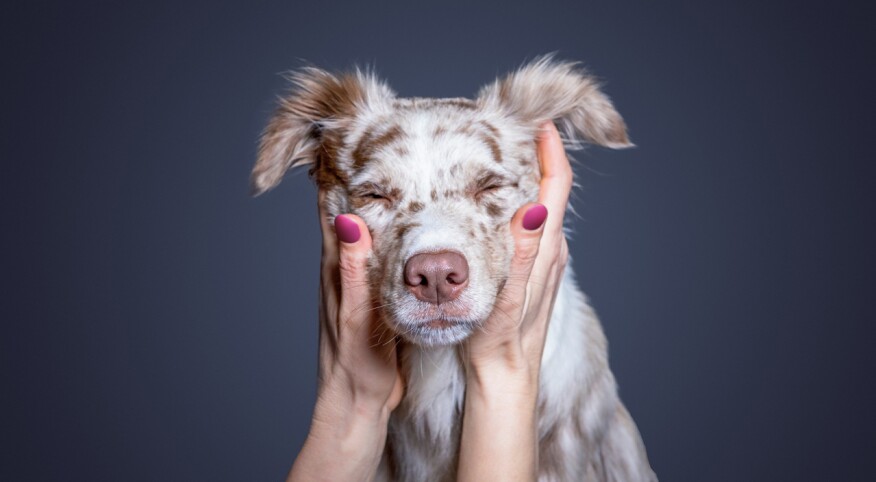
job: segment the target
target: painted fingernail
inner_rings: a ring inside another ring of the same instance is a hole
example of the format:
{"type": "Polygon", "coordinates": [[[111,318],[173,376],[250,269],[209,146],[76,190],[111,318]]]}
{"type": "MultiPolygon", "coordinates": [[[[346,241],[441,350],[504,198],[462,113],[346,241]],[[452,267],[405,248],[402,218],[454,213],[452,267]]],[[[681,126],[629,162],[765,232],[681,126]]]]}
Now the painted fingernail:
{"type": "Polygon", "coordinates": [[[342,215],[338,215],[335,219],[335,229],[338,237],[342,242],[349,243],[355,243],[360,239],[361,235],[358,225],[352,220],[342,215]]]}
{"type": "Polygon", "coordinates": [[[528,209],[524,216],[522,223],[524,228],[531,231],[539,229],[545,221],[548,213],[547,209],[544,205],[538,204],[528,209]]]}

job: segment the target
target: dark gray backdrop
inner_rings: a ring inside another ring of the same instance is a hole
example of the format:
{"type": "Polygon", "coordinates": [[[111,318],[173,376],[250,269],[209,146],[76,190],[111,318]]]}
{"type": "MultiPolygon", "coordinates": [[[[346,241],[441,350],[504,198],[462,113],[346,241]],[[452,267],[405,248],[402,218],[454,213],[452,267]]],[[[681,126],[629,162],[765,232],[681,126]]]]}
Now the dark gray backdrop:
{"type": "Polygon", "coordinates": [[[868,304],[874,295],[874,158],[870,141],[874,127],[872,19],[854,5],[789,2],[510,2],[453,4],[278,2],[200,2],[65,2],[6,2],[2,9],[2,192],[2,453],[1,480],[281,480],[307,432],[315,390],[318,233],[313,190],[305,174],[292,175],[270,195],[250,200],[247,183],[257,138],[284,83],[278,73],[308,61],[333,69],[371,62],[402,96],[469,96],[482,84],[540,53],[558,50],[560,58],[583,60],[605,83],[639,148],[618,152],[593,148],[580,156],[574,265],[604,322],[622,395],[641,429],[654,468],[664,481],[872,480],[874,468],[874,318],[868,304]]]}

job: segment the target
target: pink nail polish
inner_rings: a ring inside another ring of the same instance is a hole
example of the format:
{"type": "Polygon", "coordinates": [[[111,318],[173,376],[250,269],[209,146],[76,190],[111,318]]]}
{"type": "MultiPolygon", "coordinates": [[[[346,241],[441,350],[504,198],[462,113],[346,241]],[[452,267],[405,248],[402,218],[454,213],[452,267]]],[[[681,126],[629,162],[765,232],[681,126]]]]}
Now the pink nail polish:
{"type": "Polygon", "coordinates": [[[358,225],[350,219],[342,215],[338,215],[335,219],[335,229],[338,237],[342,242],[349,243],[355,243],[360,239],[361,235],[358,225]]]}
{"type": "Polygon", "coordinates": [[[532,207],[525,213],[522,223],[524,228],[531,231],[539,229],[545,221],[548,213],[547,208],[543,205],[539,204],[532,207]]]}

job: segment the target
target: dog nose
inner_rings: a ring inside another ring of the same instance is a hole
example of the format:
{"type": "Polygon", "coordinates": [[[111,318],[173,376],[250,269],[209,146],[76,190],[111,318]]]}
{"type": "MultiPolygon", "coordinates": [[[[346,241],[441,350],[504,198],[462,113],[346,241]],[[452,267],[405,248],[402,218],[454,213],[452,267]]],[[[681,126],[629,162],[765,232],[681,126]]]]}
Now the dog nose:
{"type": "Polygon", "coordinates": [[[468,265],[465,257],[456,252],[448,251],[416,254],[407,260],[404,270],[404,281],[410,291],[420,300],[432,303],[439,304],[456,299],[466,286],[468,279],[468,265]]]}

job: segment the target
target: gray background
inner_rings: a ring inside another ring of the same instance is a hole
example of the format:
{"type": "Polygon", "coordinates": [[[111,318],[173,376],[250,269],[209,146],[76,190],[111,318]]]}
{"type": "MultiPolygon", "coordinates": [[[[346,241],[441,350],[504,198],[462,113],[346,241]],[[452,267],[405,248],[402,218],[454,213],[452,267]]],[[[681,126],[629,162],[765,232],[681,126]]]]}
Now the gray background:
{"type": "Polygon", "coordinates": [[[856,5],[791,2],[511,2],[451,4],[292,2],[201,2],[65,2],[6,2],[0,10],[2,61],[2,307],[1,480],[278,480],[284,476],[307,431],[315,392],[318,232],[313,189],[304,173],[293,174],[271,194],[250,200],[247,181],[259,134],[284,83],[278,73],[309,61],[332,70],[371,62],[402,96],[470,96],[483,84],[535,55],[556,50],[563,59],[581,60],[603,79],[639,148],[620,152],[594,148],[579,156],[576,233],[572,245],[575,269],[600,314],[611,343],[611,361],[624,398],[642,431],[655,471],[666,481],[873,480],[874,428],[874,265],[873,46],[871,17],[856,5]]]}

